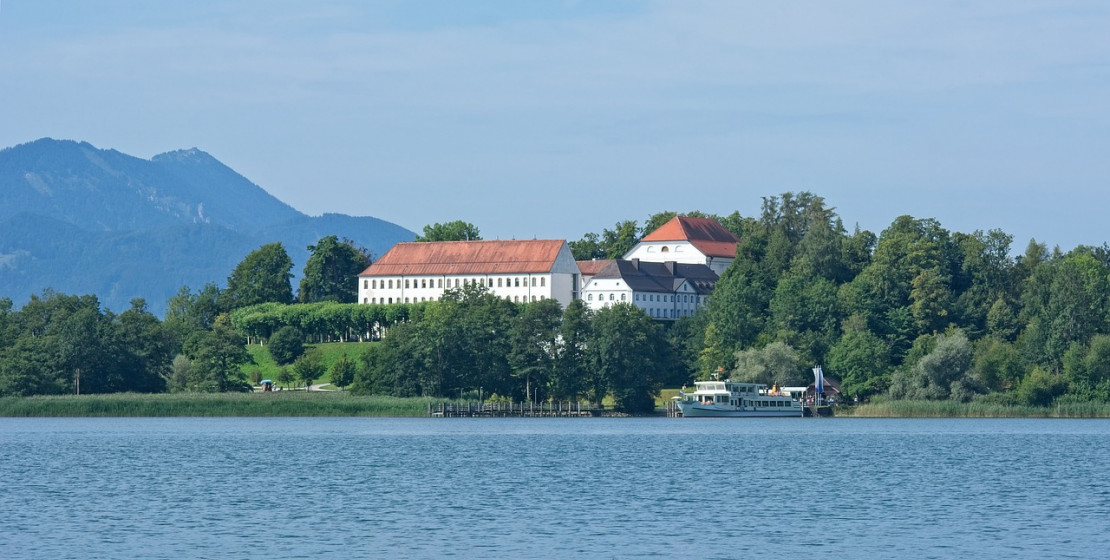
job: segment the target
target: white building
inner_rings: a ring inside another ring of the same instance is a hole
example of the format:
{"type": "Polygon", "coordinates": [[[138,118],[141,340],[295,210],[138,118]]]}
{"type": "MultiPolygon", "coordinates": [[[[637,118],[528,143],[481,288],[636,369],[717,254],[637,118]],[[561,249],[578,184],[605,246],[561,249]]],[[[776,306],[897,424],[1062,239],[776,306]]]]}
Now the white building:
{"type": "Polygon", "coordinates": [[[525,302],[555,299],[565,306],[578,297],[579,270],[565,240],[513,240],[507,241],[400,242],[358,276],[359,302],[371,304],[412,303],[439,300],[448,289],[459,288],[468,283],[475,283],[489,288],[491,293],[515,302],[525,302]]]}
{"type": "Polygon", "coordinates": [[[644,237],[624,256],[625,260],[638,259],[642,262],[665,262],[672,261],[678,263],[706,265],[719,276],[735,259],[739,239],[714,219],[678,216],[644,237]]]}
{"type": "Polygon", "coordinates": [[[591,269],[597,269],[586,282],[582,290],[582,297],[587,306],[595,310],[620,302],[630,303],[642,309],[651,317],[661,320],[672,320],[692,315],[699,307],[705,304],[718,278],[717,274],[704,264],[677,263],[673,261],[660,263],[631,260],[583,261],[578,264],[591,263],[591,269]]]}

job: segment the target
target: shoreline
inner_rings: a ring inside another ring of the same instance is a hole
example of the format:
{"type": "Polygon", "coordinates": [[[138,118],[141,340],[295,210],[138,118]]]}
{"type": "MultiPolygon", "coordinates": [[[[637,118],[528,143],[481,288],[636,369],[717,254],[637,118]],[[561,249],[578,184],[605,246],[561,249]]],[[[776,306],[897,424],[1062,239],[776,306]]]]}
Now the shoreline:
{"type": "MultiPolygon", "coordinates": [[[[337,391],[282,391],[269,393],[172,393],[150,394],[126,393],[111,394],[10,397],[0,397],[0,417],[10,418],[97,417],[428,417],[429,406],[450,401],[419,397],[357,396],[337,391]]],[[[1048,407],[1037,407],[939,401],[885,401],[880,403],[837,407],[834,416],[840,418],[1110,418],[1110,403],[1069,403],[1048,407]]],[[[661,412],[653,416],[666,416],[661,412]]]]}

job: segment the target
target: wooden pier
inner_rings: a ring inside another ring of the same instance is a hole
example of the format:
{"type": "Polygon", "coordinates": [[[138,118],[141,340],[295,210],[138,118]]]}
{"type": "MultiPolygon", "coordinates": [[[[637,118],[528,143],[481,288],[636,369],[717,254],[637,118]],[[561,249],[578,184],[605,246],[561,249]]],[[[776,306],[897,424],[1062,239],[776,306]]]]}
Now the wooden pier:
{"type": "Polygon", "coordinates": [[[428,403],[428,416],[435,417],[594,417],[618,415],[594,403],[565,401],[536,403],[532,402],[450,402],[428,403]]]}

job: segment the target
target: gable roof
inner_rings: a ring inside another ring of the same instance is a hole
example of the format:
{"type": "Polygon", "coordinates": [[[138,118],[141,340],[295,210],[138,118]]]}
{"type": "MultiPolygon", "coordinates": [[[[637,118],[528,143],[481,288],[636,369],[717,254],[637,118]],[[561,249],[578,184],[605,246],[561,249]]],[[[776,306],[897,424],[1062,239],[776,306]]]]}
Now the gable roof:
{"type": "Polygon", "coordinates": [[[596,274],[614,261],[610,259],[596,260],[589,260],[575,261],[580,271],[583,276],[592,276],[596,274]]]}
{"type": "Polygon", "coordinates": [[[485,241],[413,242],[398,243],[358,276],[443,275],[547,273],[552,270],[561,251],[566,244],[563,240],[493,240],[485,241]]]}
{"type": "Polygon", "coordinates": [[[642,238],[640,242],[688,241],[706,256],[717,257],[734,258],[736,254],[736,247],[740,239],[714,219],[681,216],[677,216],[642,238]]]}
{"type": "Polygon", "coordinates": [[[655,292],[672,293],[680,287],[683,282],[688,282],[698,294],[707,295],[711,293],[718,278],[717,274],[704,264],[687,264],[670,261],[662,263],[634,259],[605,261],[609,263],[594,275],[594,279],[607,279],[620,278],[633,290],[639,292],[655,292]]]}

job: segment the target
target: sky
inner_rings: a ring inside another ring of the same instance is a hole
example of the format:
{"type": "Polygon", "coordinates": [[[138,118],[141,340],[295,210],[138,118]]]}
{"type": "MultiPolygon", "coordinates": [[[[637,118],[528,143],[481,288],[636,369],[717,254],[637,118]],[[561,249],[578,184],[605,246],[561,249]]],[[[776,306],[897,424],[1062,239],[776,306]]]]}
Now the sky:
{"type": "Polygon", "coordinates": [[[757,216],[764,197],[806,190],[823,197],[847,225],[879,233],[901,215],[936,219],[951,232],[1001,229],[1014,237],[1012,250],[1020,255],[1031,239],[1064,249],[1110,242],[1110,4],[1102,0],[905,1],[901,0],[694,0],[378,1],[194,0],[182,2],[135,0],[0,0],[0,148],[48,137],[83,141],[143,158],[178,149],[199,147],[301,212],[375,216],[418,232],[428,223],[462,220],[475,224],[486,239],[575,238],[667,210],[757,216]]]}

